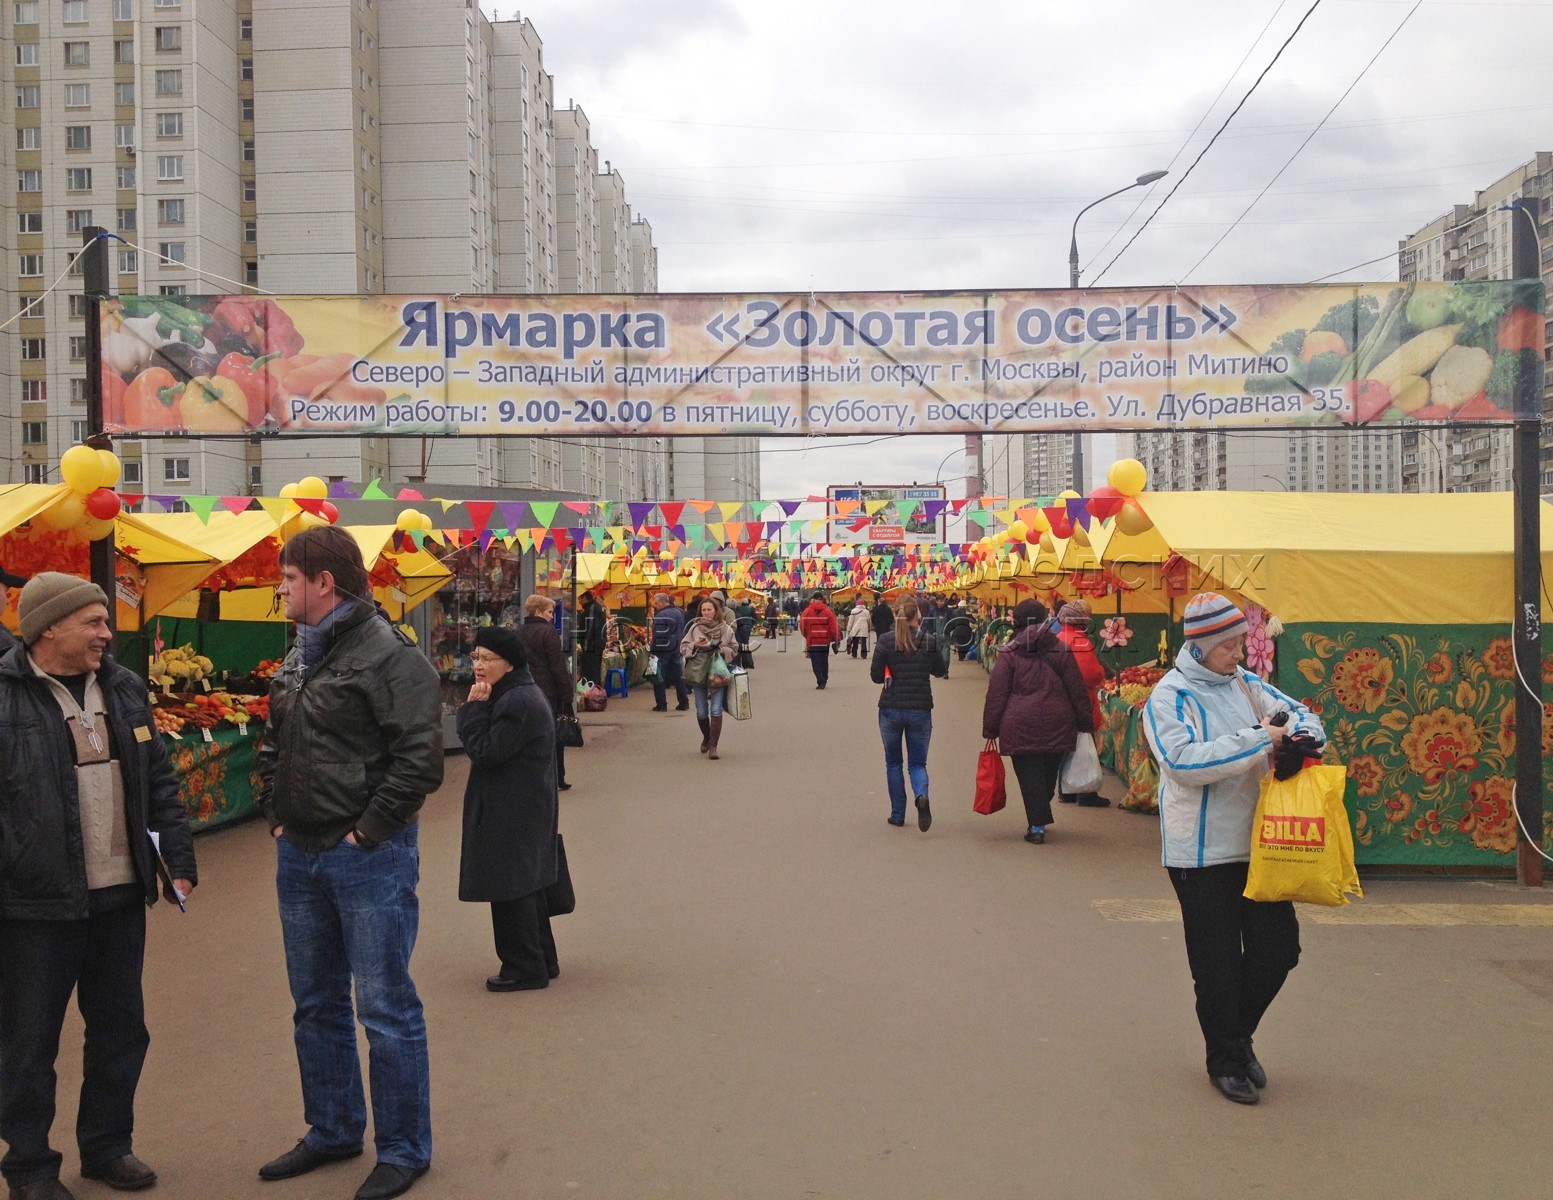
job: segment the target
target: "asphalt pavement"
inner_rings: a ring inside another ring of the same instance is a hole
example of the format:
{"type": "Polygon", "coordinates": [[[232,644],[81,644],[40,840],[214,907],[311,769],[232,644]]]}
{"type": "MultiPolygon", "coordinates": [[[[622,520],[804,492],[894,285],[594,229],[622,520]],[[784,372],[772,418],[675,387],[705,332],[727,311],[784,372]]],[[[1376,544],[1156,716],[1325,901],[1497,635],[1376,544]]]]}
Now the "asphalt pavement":
{"type": "MultiPolygon", "coordinates": [[[[936,686],[931,831],[889,827],[875,700],[864,662],[834,658],[830,687],[817,692],[802,652],[759,641],[751,722],[727,722],[717,763],[700,756],[693,713],[654,713],[649,689],[585,717],[588,746],[570,753],[561,816],[578,897],[577,913],[555,920],[562,974],[546,991],[493,995],[482,984],[495,967],[487,908],[455,899],[465,760],[449,756],[446,784],[423,811],[420,939],[413,968],[429,1016],[435,1158],[414,1197],[782,1198],[1205,1197],[1543,1197],[1553,1191],[1544,1159],[1552,1088],[1542,1046],[1553,1033],[1553,958],[1549,898],[1507,882],[1377,881],[1351,909],[1304,911],[1304,956],[1256,1039],[1270,1082],[1258,1107],[1230,1105],[1206,1081],[1181,935],[1151,816],[1063,806],[1044,846],[1026,845],[1015,782],[1007,811],[987,818],[970,812],[985,674],[968,663],[936,686]]],[[[351,1196],[371,1167],[371,1155],[294,1180],[263,1184],[255,1171],[304,1133],[267,831],[251,822],[198,839],[201,879],[186,916],[159,904],[151,915],[146,976],[152,1047],[139,1095],[136,1152],[162,1174],[154,1196],[290,1199],[351,1196]]],[[[67,1155],[63,1179],[81,1198],[111,1194],[81,1177],[72,1138],[82,1039],[74,1011],[63,1039],[55,1145],[67,1155]]]]}

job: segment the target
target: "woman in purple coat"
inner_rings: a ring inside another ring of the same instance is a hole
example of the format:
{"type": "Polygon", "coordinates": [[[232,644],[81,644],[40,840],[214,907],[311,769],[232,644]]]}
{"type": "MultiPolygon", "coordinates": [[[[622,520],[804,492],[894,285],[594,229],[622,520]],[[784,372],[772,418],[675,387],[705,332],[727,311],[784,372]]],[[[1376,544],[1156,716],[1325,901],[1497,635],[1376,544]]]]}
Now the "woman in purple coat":
{"type": "Polygon", "coordinates": [[[1051,804],[1063,758],[1074,750],[1078,733],[1095,731],[1088,691],[1077,663],[1068,647],[1047,626],[1047,608],[1034,598],[1017,605],[1011,613],[1016,635],[1000,648],[989,683],[983,714],[983,738],[998,740],[1002,754],[1009,756],[1021,790],[1029,827],[1024,840],[1033,844],[1043,844],[1047,825],[1053,821],[1051,804]]]}

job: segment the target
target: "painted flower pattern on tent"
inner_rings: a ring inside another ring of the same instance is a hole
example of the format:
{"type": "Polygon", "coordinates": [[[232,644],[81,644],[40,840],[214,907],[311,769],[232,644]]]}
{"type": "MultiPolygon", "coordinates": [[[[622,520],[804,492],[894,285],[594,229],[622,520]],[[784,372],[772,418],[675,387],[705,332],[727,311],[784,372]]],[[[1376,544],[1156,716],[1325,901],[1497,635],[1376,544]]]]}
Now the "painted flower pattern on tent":
{"type": "MultiPolygon", "coordinates": [[[[1357,626],[1335,634],[1307,626],[1298,636],[1299,656],[1286,689],[1322,715],[1328,733],[1327,760],[1348,765],[1348,798],[1363,862],[1405,862],[1500,863],[1514,852],[1517,835],[1512,786],[1515,773],[1514,664],[1509,639],[1468,627],[1443,629],[1426,636],[1387,631],[1378,626],[1357,626]]],[[[1553,764],[1553,705],[1545,705],[1540,735],[1545,761],[1553,764]]]]}

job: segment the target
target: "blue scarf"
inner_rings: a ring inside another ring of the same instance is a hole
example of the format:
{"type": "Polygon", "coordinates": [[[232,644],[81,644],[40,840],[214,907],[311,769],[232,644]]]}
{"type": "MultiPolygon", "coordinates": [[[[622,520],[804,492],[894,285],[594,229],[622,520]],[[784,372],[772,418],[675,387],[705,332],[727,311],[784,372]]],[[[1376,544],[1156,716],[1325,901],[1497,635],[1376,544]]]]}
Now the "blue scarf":
{"type": "Polygon", "coordinates": [[[308,678],[321,663],[328,650],[333,628],[338,621],[354,611],[356,602],[352,600],[343,600],[314,625],[296,624],[296,646],[303,677],[308,678]]]}

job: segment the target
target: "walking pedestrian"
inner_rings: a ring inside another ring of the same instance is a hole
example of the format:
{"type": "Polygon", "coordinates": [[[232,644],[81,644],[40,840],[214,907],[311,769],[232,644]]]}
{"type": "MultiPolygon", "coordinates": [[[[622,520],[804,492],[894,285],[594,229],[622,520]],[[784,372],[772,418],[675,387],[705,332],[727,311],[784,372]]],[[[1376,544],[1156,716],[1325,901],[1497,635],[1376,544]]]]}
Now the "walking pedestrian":
{"type": "Polygon", "coordinates": [[[893,608],[884,598],[883,593],[879,593],[870,612],[870,619],[876,640],[894,629],[895,615],[893,608]]]}
{"type": "Polygon", "coordinates": [[[654,712],[668,712],[667,697],[669,687],[673,686],[676,696],[676,711],[685,711],[688,707],[688,694],[683,675],[683,660],[680,653],[680,644],[685,632],[687,621],[685,613],[674,604],[671,595],[661,592],[653,597],[654,613],[649,651],[658,659],[658,671],[652,682],[655,698],[654,712]]]}
{"type": "Polygon", "coordinates": [[[603,660],[608,634],[608,613],[593,592],[583,594],[577,618],[579,646],[578,672],[580,680],[602,685],[603,679],[603,660]]]}
{"type": "MultiPolygon", "coordinates": [[[[1098,692],[1105,679],[1105,671],[1088,633],[1091,622],[1091,608],[1086,601],[1076,600],[1064,604],[1058,611],[1059,625],[1057,631],[1058,639],[1069,648],[1078,665],[1089,695],[1093,729],[1099,730],[1101,719],[1098,692]]],[[[1059,793],[1061,803],[1075,803],[1081,807],[1109,807],[1110,801],[1102,797],[1095,791],[1071,794],[1059,793]]]]}
{"type": "Polygon", "coordinates": [[[990,678],[983,713],[983,738],[998,740],[1001,752],[1009,757],[1021,790],[1028,826],[1024,839],[1031,844],[1043,844],[1047,828],[1053,821],[1051,803],[1063,757],[1074,750],[1077,732],[1094,732],[1091,706],[1077,662],[1048,626],[1047,608],[1038,600],[1028,599],[1015,606],[1012,615],[1015,636],[1000,649],[990,678]]]}
{"type": "Polygon", "coordinates": [[[684,676],[694,696],[697,720],[702,733],[701,752],[713,760],[719,759],[718,747],[723,726],[725,695],[728,678],[718,679],[713,659],[720,654],[726,667],[731,656],[737,652],[737,641],[733,627],[726,618],[722,601],[708,597],[701,604],[697,615],[688,626],[680,644],[680,651],[684,659],[684,676]]]}
{"type": "Polygon", "coordinates": [[[827,604],[823,593],[815,592],[799,619],[799,629],[803,635],[818,689],[823,691],[827,684],[829,672],[829,659],[835,645],[840,639],[839,625],[834,612],[827,604]]]}
{"type": "Polygon", "coordinates": [[[868,641],[872,626],[869,610],[860,598],[853,606],[848,618],[846,632],[849,657],[869,658],[868,641]]]}
{"type": "Polygon", "coordinates": [[[737,665],[747,669],[753,669],[754,657],[750,646],[757,617],[756,609],[746,596],[732,610],[737,642],[739,647],[737,663],[729,663],[730,666],[737,665]]]}
{"type": "Polygon", "coordinates": [[[430,1074],[425,1017],[409,968],[418,929],[418,812],[444,777],[439,678],[424,654],[375,610],[358,544],[343,528],[323,526],[297,532],[282,546],[280,596],[297,638],[272,681],[270,714],[256,762],[261,782],[257,803],[277,843],[277,889],[289,984],[295,1005],[294,1032],[308,1133],[289,1151],[259,1168],[263,1180],[287,1179],[362,1153],[366,1111],[353,1015],[366,1028],[377,1164],[356,1193],[357,1200],[388,1200],[409,1190],[431,1162],[430,1074]]]}
{"type": "MultiPolygon", "coordinates": [[[[560,637],[554,622],[555,600],[534,593],[526,598],[523,605],[524,618],[517,630],[527,658],[531,674],[549,704],[552,715],[552,732],[556,720],[564,715],[575,716],[576,693],[567,670],[560,637]]],[[[555,738],[555,753],[557,790],[570,790],[572,785],[566,780],[565,747],[555,738]]]]}
{"type": "Polygon", "coordinates": [[[773,640],[778,636],[777,631],[781,616],[781,610],[775,598],[771,597],[767,602],[764,612],[764,636],[766,640],[773,640]]]}
{"type": "MultiPolygon", "coordinates": [[[[1261,902],[1245,899],[1254,814],[1261,780],[1291,733],[1303,733],[1324,742],[1322,723],[1308,708],[1241,667],[1247,623],[1239,609],[1218,593],[1202,593],[1189,599],[1183,619],[1184,643],[1172,667],[1146,702],[1143,725],[1160,770],[1159,798],[1164,864],[1178,898],[1210,1081],[1229,1101],[1254,1105],[1268,1079],[1254,1052],[1252,1040],[1262,1017],[1300,957],[1298,922],[1292,902],[1261,902]]],[[[1292,751],[1303,753],[1294,741],[1286,742],[1292,751]]]]}
{"type": "Polygon", "coordinates": [[[541,989],[559,975],[558,958],[543,889],[557,880],[556,840],[558,813],[553,712],[529,669],[523,640],[514,632],[491,626],[476,631],[474,660],[475,681],[457,715],[458,732],[470,763],[464,801],[459,900],[489,903],[499,970],[485,981],[488,991],[507,992],[541,989]]]}
{"type": "Polygon", "coordinates": [[[5,850],[0,885],[0,1136],[9,1146],[0,1165],[12,1200],[72,1200],[59,1178],[62,1157],[48,1142],[56,1108],[55,1057],[72,991],[86,1026],[76,1133],[82,1175],[125,1191],[150,1187],[158,1176],[133,1153],[134,1099],[150,1040],[145,1021],[142,985],[147,909],[158,897],[158,871],[147,829],[155,831],[166,868],[161,893],[181,906],[197,882],[192,841],[171,760],[153,721],[144,681],[105,656],[111,637],[107,596],[96,584],[62,573],[42,572],[23,586],[18,606],[21,639],[0,658],[0,845],[5,850]]]}
{"type": "Polygon", "coordinates": [[[904,826],[908,772],[920,831],[926,832],[932,823],[927,765],[932,729],[933,702],[931,676],[947,677],[948,669],[937,644],[935,635],[923,628],[919,606],[909,597],[897,603],[895,628],[878,639],[870,666],[872,682],[883,685],[878,703],[880,734],[883,742],[890,809],[888,824],[904,826]]]}

